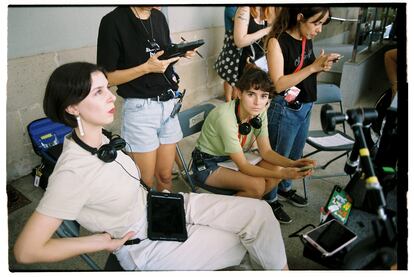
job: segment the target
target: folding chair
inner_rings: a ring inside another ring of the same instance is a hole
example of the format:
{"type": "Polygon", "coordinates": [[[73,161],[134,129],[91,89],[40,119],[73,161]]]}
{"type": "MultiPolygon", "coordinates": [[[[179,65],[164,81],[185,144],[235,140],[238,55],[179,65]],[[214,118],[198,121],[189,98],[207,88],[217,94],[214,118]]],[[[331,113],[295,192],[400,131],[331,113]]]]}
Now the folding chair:
{"type": "MultiPolygon", "coordinates": [[[[80,226],[78,222],[74,221],[64,220],[57,230],[56,232],[58,236],[62,238],[69,237],[78,237],[80,232],[80,226]]],[[[102,270],[89,255],[85,254],[80,255],[80,257],[90,266],[92,270],[102,270]]]]}
{"type": "MultiPolygon", "coordinates": [[[[190,136],[197,133],[201,131],[204,122],[209,112],[216,107],[212,104],[205,104],[199,105],[178,113],[178,117],[183,134],[183,138],[190,136]]],[[[193,193],[196,191],[196,186],[204,189],[210,192],[218,194],[231,195],[235,194],[237,191],[226,189],[218,188],[201,183],[197,183],[193,180],[191,172],[191,160],[189,164],[185,161],[184,157],[180,148],[179,144],[177,142],[176,149],[177,153],[184,168],[185,173],[190,187],[193,193]]]]}
{"type": "MultiPolygon", "coordinates": [[[[346,134],[345,123],[342,124],[343,131],[339,131],[335,130],[327,135],[323,130],[310,130],[306,139],[306,143],[315,148],[316,150],[303,156],[304,158],[309,157],[317,153],[325,151],[326,152],[343,152],[317,168],[326,169],[331,163],[348,154],[353,149],[354,139],[346,134]]],[[[317,99],[314,103],[319,105],[328,104],[332,104],[334,103],[339,104],[340,112],[343,113],[343,109],[340,90],[338,86],[331,84],[322,83],[317,85],[317,99]]],[[[340,172],[342,173],[318,176],[313,176],[303,179],[304,193],[305,198],[307,198],[306,184],[308,178],[318,179],[339,176],[346,176],[345,172],[340,172]]]]}
{"type": "MultiPolygon", "coordinates": [[[[100,268],[96,263],[89,255],[85,254],[79,255],[86,263],[86,264],[90,266],[92,270],[96,270],[98,271],[102,270],[115,271],[121,271],[124,269],[120,265],[115,255],[111,253],[108,257],[104,269],[100,268]]],[[[56,232],[57,235],[62,238],[69,237],[79,237],[80,231],[80,226],[78,222],[69,220],[64,220],[56,232]]]]}

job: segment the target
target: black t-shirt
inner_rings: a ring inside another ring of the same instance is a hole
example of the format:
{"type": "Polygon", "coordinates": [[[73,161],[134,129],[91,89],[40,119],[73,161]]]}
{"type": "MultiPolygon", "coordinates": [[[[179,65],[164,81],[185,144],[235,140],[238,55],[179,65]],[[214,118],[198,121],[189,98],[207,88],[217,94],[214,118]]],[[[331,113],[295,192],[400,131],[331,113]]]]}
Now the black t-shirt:
{"type": "MultiPolygon", "coordinates": [[[[299,65],[302,51],[302,41],[294,39],[292,36],[285,32],[283,32],[280,36],[278,40],[281,48],[284,60],[284,75],[288,75],[293,73],[297,67],[299,65]]],[[[311,75],[295,86],[301,90],[296,100],[306,103],[316,101],[317,97],[316,91],[317,79],[317,73],[311,75]]],[[[304,61],[301,69],[311,64],[315,61],[315,56],[313,52],[313,45],[312,40],[306,40],[306,46],[304,56],[304,61]]]]}
{"type": "MultiPolygon", "coordinates": [[[[164,15],[156,9],[152,9],[150,17],[146,20],[141,20],[136,18],[132,10],[128,7],[118,7],[103,17],[100,23],[97,47],[97,64],[103,67],[106,71],[111,72],[117,70],[128,69],[144,63],[149,59],[151,53],[155,53],[156,50],[150,42],[153,38],[162,50],[171,44],[170,33],[168,25],[164,15]]],[[[117,86],[119,95],[125,98],[148,98],[155,97],[170,89],[177,90],[178,88],[172,64],[165,71],[165,77],[160,73],[152,73],[146,74],[129,82],[117,86]],[[170,83],[164,78],[167,77],[170,83]]]]}

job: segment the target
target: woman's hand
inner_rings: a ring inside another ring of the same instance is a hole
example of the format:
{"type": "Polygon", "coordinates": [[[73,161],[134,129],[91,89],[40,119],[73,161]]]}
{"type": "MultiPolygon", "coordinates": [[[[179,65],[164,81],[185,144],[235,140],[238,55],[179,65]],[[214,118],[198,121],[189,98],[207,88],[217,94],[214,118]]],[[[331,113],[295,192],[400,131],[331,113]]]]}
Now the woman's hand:
{"type": "Polygon", "coordinates": [[[299,160],[292,161],[291,166],[294,167],[298,167],[311,166],[316,167],[316,161],[311,159],[303,158],[301,159],[297,159],[299,160]]]}
{"type": "Polygon", "coordinates": [[[334,61],[340,57],[340,54],[336,53],[325,54],[324,51],[324,49],[322,49],[319,56],[311,65],[314,72],[326,71],[330,71],[334,62],[334,61]]]}
{"type": "Polygon", "coordinates": [[[115,239],[111,238],[110,234],[107,233],[95,234],[93,236],[96,240],[102,243],[105,247],[104,249],[107,251],[112,252],[123,246],[126,241],[130,239],[134,236],[135,232],[131,231],[130,231],[123,237],[119,239],[115,239]]]}
{"type": "Polygon", "coordinates": [[[164,73],[165,71],[171,63],[177,62],[180,58],[181,57],[176,57],[165,60],[161,60],[157,59],[165,52],[163,50],[158,52],[153,55],[147,60],[146,65],[148,73],[164,73]]]}
{"type": "Polygon", "coordinates": [[[300,172],[300,168],[294,167],[285,167],[287,168],[282,168],[282,179],[300,179],[305,177],[311,175],[312,171],[313,170],[301,171],[300,172]]]}
{"type": "Polygon", "coordinates": [[[188,51],[186,52],[184,57],[187,58],[191,58],[195,56],[196,52],[197,49],[193,49],[195,50],[188,51]]]}

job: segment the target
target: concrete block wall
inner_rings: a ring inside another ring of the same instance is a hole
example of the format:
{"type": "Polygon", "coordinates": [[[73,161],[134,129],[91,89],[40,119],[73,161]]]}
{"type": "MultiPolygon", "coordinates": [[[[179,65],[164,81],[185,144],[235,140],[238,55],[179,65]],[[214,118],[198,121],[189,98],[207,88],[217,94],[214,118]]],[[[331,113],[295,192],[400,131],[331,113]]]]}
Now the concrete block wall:
{"type": "MultiPolygon", "coordinates": [[[[6,115],[7,119],[6,133],[7,165],[7,183],[30,173],[33,167],[40,163],[40,159],[33,151],[26,127],[30,122],[44,116],[42,104],[45,87],[51,72],[58,66],[68,62],[79,61],[96,62],[96,46],[60,51],[19,58],[9,59],[7,67],[7,110],[6,115]]],[[[187,93],[183,101],[183,110],[201,102],[223,95],[222,82],[213,69],[214,62],[222,46],[224,35],[224,27],[212,27],[204,29],[172,34],[172,40],[179,43],[181,35],[188,40],[199,39],[203,38],[206,42],[199,50],[204,59],[202,59],[197,55],[191,59],[181,59],[174,67],[181,78],[180,89],[186,89],[187,93]]],[[[107,128],[116,133],[120,133],[121,109],[123,101],[122,97],[117,97],[117,114],[114,122],[107,128]]]]}
{"type": "Polygon", "coordinates": [[[384,52],[393,47],[391,44],[378,44],[369,52],[364,52],[357,55],[357,61],[354,63],[346,62],[343,67],[342,76],[340,84],[343,100],[344,108],[353,108],[358,102],[358,105],[364,105],[364,103],[374,103],[384,91],[390,87],[387,75],[386,75],[384,63],[384,52]]]}

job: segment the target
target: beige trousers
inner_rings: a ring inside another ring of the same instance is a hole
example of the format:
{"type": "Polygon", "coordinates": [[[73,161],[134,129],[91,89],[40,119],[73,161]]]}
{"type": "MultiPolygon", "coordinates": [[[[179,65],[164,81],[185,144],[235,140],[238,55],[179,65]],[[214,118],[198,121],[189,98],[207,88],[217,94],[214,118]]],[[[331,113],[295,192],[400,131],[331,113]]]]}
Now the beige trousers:
{"type": "MultiPolygon", "coordinates": [[[[284,245],[279,224],[275,218],[269,205],[264,201],[250,198],[203,193],[184,194],[188,239],[184,242],[160,241],[153,241],[145,239],[138,244],[123,247],[115,253],[124,269],[129,270],[216,270],[232,266],[239,265],[247,251],[249,255],[251,264],[254,269],[281,269],[286,266],[287,262],[284,245]]],[[[146,219],[141,219],[137,227],[138,232],[136,236],[142,239],[146,237],[146,219]]]]}

